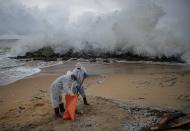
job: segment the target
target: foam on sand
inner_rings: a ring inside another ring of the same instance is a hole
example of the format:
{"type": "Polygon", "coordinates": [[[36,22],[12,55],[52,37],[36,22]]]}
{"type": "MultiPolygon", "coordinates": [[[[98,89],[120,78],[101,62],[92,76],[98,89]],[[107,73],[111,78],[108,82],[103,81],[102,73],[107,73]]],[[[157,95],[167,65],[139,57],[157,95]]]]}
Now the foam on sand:
{"type": "Polygon", "coordinates": [[[14,68],[6,70],[0,72],[0,85],[6,85],[14,82],[21,79],[26,78],[24,77],[29,76],[40,72],[42,70],[38,68],[26,67],[16,67],[18,68],[14,68]]]}

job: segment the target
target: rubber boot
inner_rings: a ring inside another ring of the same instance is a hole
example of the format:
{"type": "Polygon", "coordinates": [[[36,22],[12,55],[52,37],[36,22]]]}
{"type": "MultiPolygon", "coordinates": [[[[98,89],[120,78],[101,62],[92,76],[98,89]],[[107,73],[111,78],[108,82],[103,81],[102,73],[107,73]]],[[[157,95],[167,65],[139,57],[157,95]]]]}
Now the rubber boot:
{"type": "Polygon", "coordinates": [[[87,101],[86,97],[84,97],[83,100],[85,105],[90,105],[87,101]]]}
{"type": "Polygon", "coordinates": [[[59,118],[60,116],[59,112],[59,108],[57,107],[58,108],[54,108],[54,110],[56,118],[59,118]]]}
{"type": "Polygon", "coordinates": [[[60,103],[62,104],[59,104],[59,109],[61,113],[65,112],[64,103],[60,103]]]}

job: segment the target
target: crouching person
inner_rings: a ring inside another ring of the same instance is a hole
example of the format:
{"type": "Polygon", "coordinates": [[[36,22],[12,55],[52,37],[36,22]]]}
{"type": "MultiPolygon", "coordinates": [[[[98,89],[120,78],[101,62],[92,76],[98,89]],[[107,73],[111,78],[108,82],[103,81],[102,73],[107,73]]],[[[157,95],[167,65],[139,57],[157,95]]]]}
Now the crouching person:
{"type": "Polygon", "coordinates": [[[62,117],[61,113],[62,114],[65,111],[64,104],[62,101],[62,93],[63,93],[67,94],[72,95],[76,93],[77,93],[77,92],[73,90],[76,86],[76,82],[77,78],[74,74],[71,74],[70,72],[65,75],[63,75],[57,78],[52,84],[50,88],[50,93],[52,105],[53,109],[54,107],[55,116],[58,117],[62,117]]]}

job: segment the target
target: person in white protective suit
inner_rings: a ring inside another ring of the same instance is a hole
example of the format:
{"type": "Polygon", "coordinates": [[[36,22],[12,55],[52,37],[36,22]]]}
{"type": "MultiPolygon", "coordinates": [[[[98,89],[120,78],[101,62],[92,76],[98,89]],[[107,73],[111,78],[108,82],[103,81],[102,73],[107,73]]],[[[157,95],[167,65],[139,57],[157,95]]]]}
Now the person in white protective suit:
{"type": "Polygon", "coordinates": [[[78,62],[72,72],[72,74],[74,74],[77,78],[77,87],[76,87],[78,91],[83,98],[84,103],[85,105],[89,105],[89,103],[88,103],[86,98],[86,94],[84,90],[84,87],[82,85],[84,81],[87,77],[87,72],[85,68],[79,63],[78,62]]]}
{"type": "Polygon", "coordinates": [[[76,75],[72,74],[69,70],[66,75],[63,75],[59,77],[54,81],[53,82],[50,88],[50,94],[51,98],[52,106],[54,109],[55,115],[56,117],[60,117],[61,116],[60,113],[63,113],[65,111],[64,104],[62,101],[62,93],[69,94],[69,95],[73,95],[77,93],[77,87],[76,89],[77,83],[77,79],[76,75]]]}

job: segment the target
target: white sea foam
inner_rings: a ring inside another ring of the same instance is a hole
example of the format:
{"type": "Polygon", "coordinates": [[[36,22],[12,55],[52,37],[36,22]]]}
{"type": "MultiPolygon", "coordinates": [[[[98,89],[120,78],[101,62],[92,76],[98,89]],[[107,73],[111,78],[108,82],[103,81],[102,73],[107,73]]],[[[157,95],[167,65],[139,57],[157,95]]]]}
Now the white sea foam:
{"type": "Polygon", "coordinates": [[[62,61],[52,61],[48,62],[40,61],[21,61],[16,59],[12,59],[8,58],[7,52],[8,54],[9,50],[3,50],[1,47],[0,62],[0,86],[9,84],[21,79],[25,78],[25,77],[33,75],[40,72],[42,68],[44,68],[57,65],[62,64],[62,61]]]}
{"type": "Polygon", "coordinates": [[[22,79],[26,77],[40,72],[40,69],[39,68],[23,67],[16,67],[18,68],[13,68],[6,70],[0,72],[0,85],[3,86],[1,85],[6,85],[14,82],[18,80],[22,79]]]}
{"type": "MultiPolygon", "coordinates": [[[[190,62],[190,36],[189,38],[190,30],[190,7],[189,9],[190,1],[188,0],[91,0],[85,1],[79,0],[59,1],[57,5],[56,2],[52,2],[51,5],[40,9],[32,6],[23,0],[20,0],[24,3],[20,3],[16,0],[11,0],[7,1],[1,1],[0,6],[0,10],[2,18],[8,18],[6,24],[3,20],[0,26],[4,32],[12,32],[24,34],[23,40],[17,41],[18,46],[12,46],[11,55],[24,55],[26,52],[38,50],[44,46],[50,46],[54,48],[56,52],[65,54],[71,48],[75,51],[93,51],[97,54],[100,52],[122,53],[131,52],[134,54],[152,57],[162,57],[163,55],[167,57],[174,56],[179,56],[187,62],[190,62]],[[15,25],[13,27],[8,25],[14,21],[15,25]],[[6,10],[11,7],[11,10],[6,10]]],[[[33,3],[39,4],[37,1],[33,3]]]]}
{"type": "Polygon", "coordinates": [[[137,64],[149,64],[162,65],[175,65],[173,66],[177,65],[184,66],[189,66],[190,64],[186,63],[182,63],[168,62],[161,62],[147,61],[134,61],[120,60],[116,60],[112,59],[112,61],[114,61],[118,63],[130,63],[134,64],[132,63],[137,64]]]}
{"type": "Polygon", "coordinates": [[[24,77],[30,76],[36,74],[40,72],[42,68],[46,68],[51,66],[55,66],[64,63],[61,61],[54,61],[50,62],[38,61],[30,61],[21,66],[17,65],[19,67],[11,67],[3,69],[0,70],[0,86],[9,84],[21,79],[26,78],[24,77]]]}

